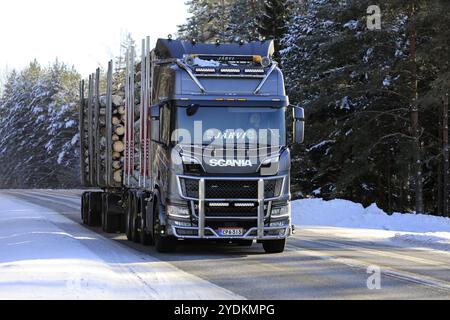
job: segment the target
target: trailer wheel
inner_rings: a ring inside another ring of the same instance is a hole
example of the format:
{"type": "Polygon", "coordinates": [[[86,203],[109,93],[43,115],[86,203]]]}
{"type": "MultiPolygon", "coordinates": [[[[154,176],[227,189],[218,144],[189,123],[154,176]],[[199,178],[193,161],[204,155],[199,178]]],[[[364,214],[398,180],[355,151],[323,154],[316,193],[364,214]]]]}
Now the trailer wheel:
{"type": "Polygon", "coordinates": [[[126,230],[127,240],[135,242],[139,242],[139,237],[136,229],[136,196],[134,191],[130,191],[129,193],[127,210],[125,219],[126,221],[126,225],[125,232],[126,230]]]}
{"type": "Polygon", "coordinates": [[[284,252],[286,241],[286,239],[283,239],[279,240],[272,240],[264,241],[263,243],[263,247],[266,253],[280,253],[284,252]]]}
{"type": "Polygon", "coordinates": [[[102,215],[102,228],[104,232],[109,233],[114,233],[120,231],[120,218],[122,217],[113,210],[117,208],[117,204],[113,202],[115,201],[114,196],[106,194],[102,197],[104,209],[102,215]]]}
{"type": "Polygon", "coordinates": [[[138,228],[138,220],[139,200],[136,195],[136,194],[133,193],[131,210],[130,213],[130,225],[131,241],[138,243],[140,242],[140,238],[138,228]]]}
{"type": "Polygon", "coordinates": [[[87,225],[88,206],[89,192],[85,192],[82,194],[81,201],[81,217],[83,224],[87,225]]]}
{"type": "Polygon", "coordinates": [[[128,240],[130,241],[132,240],[131,229],[131,223],[133,199],[133,193],[130,191],[128,194],[127,205],[127,209],[125,217],[125,233],[128,240]]]}
{"type": "Polygon", "coordinates": [[[88,226],[97,227],[101,225],[102,207],[102,194],[104,193],[98,192],[90,192],[88,196],[87,217],[86,216],[87,224],[88,226]]]}
{"type": "Polygon", "coordinates": [[[161,233],[161,228],[159,215],[160,209],[159,199],[155,204],[154,215],[154,239],[156,250],[161,253],[167,253],[174,252],[176,249],[177,241],[174,237],[170,236],[162,236],[161,233]]]}

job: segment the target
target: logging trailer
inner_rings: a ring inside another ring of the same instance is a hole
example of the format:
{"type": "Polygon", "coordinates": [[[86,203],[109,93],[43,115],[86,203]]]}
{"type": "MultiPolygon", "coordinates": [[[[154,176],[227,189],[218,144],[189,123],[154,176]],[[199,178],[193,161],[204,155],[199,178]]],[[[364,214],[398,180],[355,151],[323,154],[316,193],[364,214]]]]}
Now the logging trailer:
{"type": "Polygon", "coordinates": [[[126,69],[113,71],[113,63],[109,61],[106,82],[102,81],[99,69],[80,85],[81,181],[87,191],[82,194],[81,214],[83,223],[92,226],[101,226],[106,233],[124,232],[129,240],[148,245],[154,244],[159,252],[173,252],[180,241],[188,239],[201,239],[250,246],[255,241],[262,244],[267,253],[283,252],[286,240],[294,231],[291,220],[290,170],[291,166],[290,147],[295,143],[302,143],[304,134],[304,109],[290,106],[285,90],[283,75],[276,62],[272,60],[274,49],[273,41],[227,44],[216,43],[210,44],[159,38],[154,49],[150,51],[150,42],[148,38],[142,41],[141,59],[137,61],[134,47],[127,48],[126,69]],[[293,113],[293,138],[288,141],[287,127],[288,111],[293,113]]]}

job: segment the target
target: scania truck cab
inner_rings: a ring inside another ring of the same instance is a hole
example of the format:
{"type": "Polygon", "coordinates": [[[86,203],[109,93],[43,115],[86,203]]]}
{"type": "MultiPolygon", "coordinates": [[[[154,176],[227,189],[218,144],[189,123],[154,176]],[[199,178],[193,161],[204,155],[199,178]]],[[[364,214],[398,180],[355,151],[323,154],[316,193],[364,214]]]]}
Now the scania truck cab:
{"type": "Polygon", "coordinates": [[[151,71],[148,131],[150,138],[148,156],[148,172],[145,183],[150,198],[146,207],[145,230],[154,241],[159,251],[172,251],[180,239],[205,239],[251,245],[255,240],[263,245],[267,253],[283,252],[287,238],[294,232],[291,220],[290,168],[291,164],[290,145],[303,142],[304,128],[304,110],[299,107],[291,107],[285,89],[282,71],[272,59],[274,48],[272,41],[229,44],[202,44],[191,41],[160,39],[151,54],[151,71]],[[292,141],[288,141],[287,126],[288,113],[292,114],[294,131],[292,141]]]}

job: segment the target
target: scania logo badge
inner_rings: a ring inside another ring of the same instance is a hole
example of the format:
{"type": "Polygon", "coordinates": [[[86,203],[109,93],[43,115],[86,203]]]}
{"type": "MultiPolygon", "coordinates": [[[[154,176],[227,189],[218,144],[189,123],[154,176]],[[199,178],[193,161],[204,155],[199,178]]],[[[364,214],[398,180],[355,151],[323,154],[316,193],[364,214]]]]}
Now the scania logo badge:
{"type": "Polygon", "coordinates": [[[250,167],[252,166],[252,162],[249,160],[229,160],[219,159],[221,160],[215,159],[211,159],[209,162],[210,166],[217,167],[250,167]]]}

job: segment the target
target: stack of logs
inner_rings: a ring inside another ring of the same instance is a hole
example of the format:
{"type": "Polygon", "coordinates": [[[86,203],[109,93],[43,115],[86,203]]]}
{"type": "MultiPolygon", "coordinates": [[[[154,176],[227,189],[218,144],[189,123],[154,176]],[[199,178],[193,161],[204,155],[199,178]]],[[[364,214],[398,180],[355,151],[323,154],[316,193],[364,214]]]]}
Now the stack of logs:
{"type": "MultiPolygon", "coordinates": [[[[124,173],[125,147],[125,137],[126,129],[125,125],[126,119],[124,79],[114,73],[111,118],[111,138],[107,137],[107,99],[106,95],[99,95],[98,128],[93,130],[94,132],[98,132],[97,136],[99,140],[96,144],[98,148],[94,152],[97,156],[93,164],[94,166],[98,165],[100,175],[98,179],[104,179],[104,184],[99,181],[100,185],[105,184],[108,180],[106,176],[108,172],[112,173],[113,183],[122,184],[124,173]],[[111,166],[110,170],[106,170],[106,157],[111,157],[111,166]],[[111,154],[107,154],[108,147],[108,143],[111,143],[111,154]]],[[[137,65],[135,75],[135,97],[134,120],[134,155],[132,179],[137,181],[140,168],[139,154],[140,150],[140,84],[141,80],[140,75],[140,65],[137,65]]],[[[84,150],[87,176],[90,174],[88,142],[86,144],[86,149],[84,150]]],[[[88,118],[87,113],[84,118],[85,124],[85,128],[88,128],[88,118]]],[[[88,141],[88,133],[86,129],[85,136],[86,141],[88,141]]],[[[94,95],[93,100],[97,98],[94,95]]],[[[86,98],[86,105],[88,103],[86,98]]]]}
{"type": "MultiPolygon", "coordinates": [[[[112,95],[112,113],[111,122],[112,134],[111,139],[112,149],[112,166],[113,178],[116,183],[122,183],[123,172],[124,168],[125,136],[125,122],[126,120],[125,101],[123,97],[119,95],[112,95]]],[[[107,100],[106,96],[101,96],[99,101],[100,103],[99,124],[100,136],[100,164],[101,172],[107,173],[105,157],[107,144],[108,142],[106,136],[107,132],[106,125],[106,114],[107,100]]]]}
{"type": "Polygon", "coordinates": [[[124,165],[124,159],[125,143],[124,139],[125,135],[125,124],[126,118],[125,103],[124,99],[120,96],[114,95],[112,98],[112,138],[111,136],[112,144],[112,158],[113,178],[115,182],[120,183],[122,182],[123,173],[124,165]]]}

